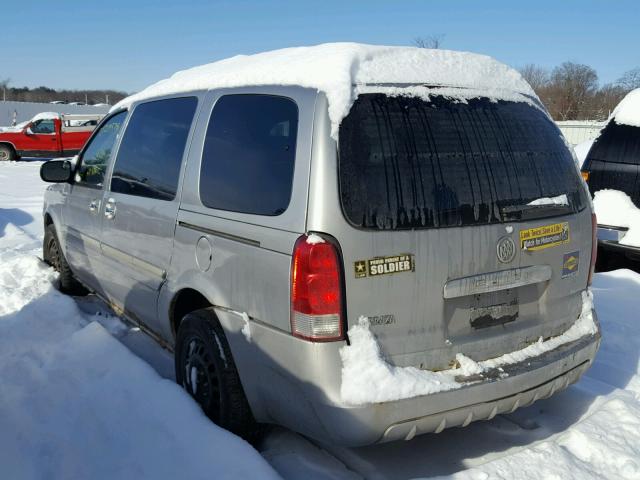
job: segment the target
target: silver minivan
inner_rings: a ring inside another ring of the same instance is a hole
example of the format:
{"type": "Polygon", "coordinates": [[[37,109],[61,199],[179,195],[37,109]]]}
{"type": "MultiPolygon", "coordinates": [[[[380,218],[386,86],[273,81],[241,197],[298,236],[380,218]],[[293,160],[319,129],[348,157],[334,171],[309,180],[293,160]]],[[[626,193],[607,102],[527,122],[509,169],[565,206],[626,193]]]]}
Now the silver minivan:
{"type": "MultiPolygon", "coordinates": [[[[48,161],[41,167],[42,180],[57,183],[46,190],[44,210],[44,259],[58,269],[61,290],[74,294],[92,291],[175,354],[175,377],[216,424],[249,438],[259,423],[276,423],[323,441],[352,446],[400,439],[493,417],[547,397],[579,379],[594,359],[601,338],[588,291],[594,264],[594,220],[588,192],[561,134],[535,96],[496,98],[495,88],[485,94],[462,72],[450,81],[464,99],[427,81],[387,85],[384,81],[344,87],[359,89],[335,132],[328,92],[294,79],[290,83],[213,86],[209,88],[165,88],[161,94],[139,97],[104,118],[77,158],[48,161]]],[[[433,62],[446,61],[439,52],[433,62]]]]}

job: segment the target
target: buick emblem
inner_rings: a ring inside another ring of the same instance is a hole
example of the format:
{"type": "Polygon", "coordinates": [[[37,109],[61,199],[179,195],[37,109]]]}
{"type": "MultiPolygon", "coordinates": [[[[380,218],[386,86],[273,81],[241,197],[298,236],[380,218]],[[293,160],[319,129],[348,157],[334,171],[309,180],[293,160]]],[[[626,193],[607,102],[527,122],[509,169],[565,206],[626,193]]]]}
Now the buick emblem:
{"type": "Polygon", "coordinates": [[[500,239],[497,244],[497,256],[499,261],[503,263],[508,263],[512,261],[515,256],[516,251],[516,247],[514,241],[509,237],[505,236],[500,239]]]}

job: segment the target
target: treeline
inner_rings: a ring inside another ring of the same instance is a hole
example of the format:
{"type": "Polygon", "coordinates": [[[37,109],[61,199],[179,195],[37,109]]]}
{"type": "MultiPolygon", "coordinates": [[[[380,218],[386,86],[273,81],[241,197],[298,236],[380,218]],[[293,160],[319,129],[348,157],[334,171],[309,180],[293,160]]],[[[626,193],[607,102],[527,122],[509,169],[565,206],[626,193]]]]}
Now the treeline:
{"type": "Polygon", "coordinates": [[[42,86],[35,88],[10,86],[8,80],[0,81],[0,100],[12,101],[35,102],[47,103],[57,101],[61,101],[69,103],[74,102],[81,102],[89,104],[107,103],[112,105],[129,95],[125,92],[113,90],[58,90],[42,86]]]}
{"type": "Polygon", "coordinates": [[[608,84],[600,85],[597,72],[591,66],[570,62],[565,62],[551,70],[532,64],[526,65],[520,69],[520,73],[530,84],[549,111],[554,120],[606,120],[612,111],[624,96],[633,89],[640,88],[640,67],[627,72],[616,81],[608,84]]]}

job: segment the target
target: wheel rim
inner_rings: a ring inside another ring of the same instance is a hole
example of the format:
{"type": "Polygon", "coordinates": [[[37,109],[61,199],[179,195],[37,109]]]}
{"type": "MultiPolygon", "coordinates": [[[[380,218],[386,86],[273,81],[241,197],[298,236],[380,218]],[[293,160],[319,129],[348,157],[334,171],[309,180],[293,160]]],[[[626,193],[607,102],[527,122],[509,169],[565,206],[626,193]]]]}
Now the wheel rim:
{"type": "Polygon", "coordinates": [[[184,374],[183,386],[187,391],[201,406],[209,415],[215,423],[218,421],[220,416],[220,385],[218,373],[216,366],[204,342],[200,337],[192,336],[185,340],[184,346],[185,358],[183,376],[184,374]]]}
{"type": "Polygon", "coordinates": [[[5,149],[0,149],[0,161],[4,161],[9,159],[9,152],[5,149]]]}
{"type": "Polygon", "coordinates": [[[48,246],[49,258],[51,265],[56,271],[60,272],[60,252],[59,247],[56,240],[52,238],[49,241],[48,246]]]}

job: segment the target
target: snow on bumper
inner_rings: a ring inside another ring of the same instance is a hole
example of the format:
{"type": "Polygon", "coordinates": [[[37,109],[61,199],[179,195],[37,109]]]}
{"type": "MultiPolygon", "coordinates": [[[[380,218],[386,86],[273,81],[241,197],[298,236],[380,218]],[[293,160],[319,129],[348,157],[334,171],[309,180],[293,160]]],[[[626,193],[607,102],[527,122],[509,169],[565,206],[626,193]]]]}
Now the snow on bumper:
{"type": "Polygon", "coordinates": [[[456,388],[442,390],[425,395],[391,401],[339,407],[326,405],[317,407],[319,416],[332,426],[335,441],[352,446],[405,439],[409,440],[417,435],[434,432],[439,433],[445,428],[468,425],[472,421],[492,419],[497,414],[508,413],[542,399],[547,398],[579,380],[592,363],[600,344],[600,335],[595,312],[591,311],[589,316],[596,330],[594,334],[586,334],[574,340],[563,343],[537,356],[525,358],[517,362],[486,370],[481,377],[458,378],[460,382],[456,388]]]}
{"type": "Polygon", "coordinates": [[[510,374],[504,368],[545,354],[581,338],[598,335],[599,330],[593,311],[593,295],[589,289],[582,293],[582,311],[575,323],[561,335],[544,340],[540,338],[537,342],[522,349],[486,361],[476,362],[461,354],[457,354],[458,368],[436,372],[410,367],[397,367],[387,363],[365,317],[361,317],[358,324],[349,329],[350,345],[343,347],[340,351],[343,364],[342,375],[341,396],[344,403],[350,405],[360,405],[393,401],[457,389],[495,377],[504,377],[510,374]]]}

